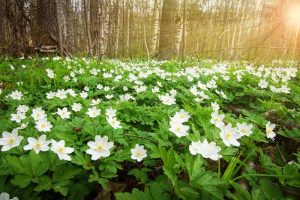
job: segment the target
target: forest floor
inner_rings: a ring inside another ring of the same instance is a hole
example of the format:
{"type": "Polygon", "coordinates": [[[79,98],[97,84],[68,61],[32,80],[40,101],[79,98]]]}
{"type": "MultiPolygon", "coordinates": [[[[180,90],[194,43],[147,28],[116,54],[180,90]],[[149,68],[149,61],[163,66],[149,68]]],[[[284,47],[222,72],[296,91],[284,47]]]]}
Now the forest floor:
{"type": "Polygon", "coordinates": [[[208,60],[179,62],[175,61],[138,61],[102,60],[83,58],[65,59],[54,57],[49,58],[15,59],[0,59],[0,132],[0,190],[20,199],[113,199],[124,200],[147,199],[151,200],[178,199],[300,199],[300,193],[300,74],[297,68],[291,63],[256,66],[240,62],[230,63],[219,63],[208,60]]]}

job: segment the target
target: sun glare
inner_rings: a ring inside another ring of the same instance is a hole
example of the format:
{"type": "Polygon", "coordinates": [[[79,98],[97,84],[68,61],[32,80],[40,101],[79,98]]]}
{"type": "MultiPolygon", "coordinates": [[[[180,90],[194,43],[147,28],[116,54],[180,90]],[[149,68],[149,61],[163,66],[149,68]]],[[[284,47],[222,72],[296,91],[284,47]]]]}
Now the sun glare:
{"type": "Polygon", "coordinates": [[[287,17],[288,23],[292,26],[300,27],[300,3],[296,3],[298,4],[291,5],[288,9],[287,13],[287,17]]]}

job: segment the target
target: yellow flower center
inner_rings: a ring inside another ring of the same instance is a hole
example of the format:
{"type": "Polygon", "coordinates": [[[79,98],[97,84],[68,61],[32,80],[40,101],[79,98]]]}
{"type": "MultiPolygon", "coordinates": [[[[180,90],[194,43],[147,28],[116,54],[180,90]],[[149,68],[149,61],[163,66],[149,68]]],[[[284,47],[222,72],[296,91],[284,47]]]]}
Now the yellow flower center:
{"type": "Polygon", "coordinates": [[[64,153],[65,148],[63,147],[60,147],[56,150],[59,151],[57,152],[64,153]]]}
{"type": "Polygon", "coordinates": [[[142,156],[142,153],[138,151],[138,152],[135,153],[135,156],[138,157],[142,156]]]}
{"type": "Polygon", "coordinates": [[[225,138],[229,140],[230,139],[232,138],[232,133],[230,132],[228,132],[225,134],[225,138]]]}
{"type": "Polygon", "coordinates": [[[35,145],[35,146],[37,149],[41,147],[42,146],[38,141],[35,145]]]}
{"type": "Polygon", "coordinates": [[[10,145],[14,144],[15,141],[14,138],[10,138],[8,142],[10,145]]]}
{"type": "Polygon", "coordinates": [[[181,127],[177,127],[175,130],[178,132],[182,131],[181,130],[181,127]]]}
{"type": "Polygon", "coordinates": [[[104,145],[103,144],[99,144],[96,148],[96,150],[101,151],[105,150],[104,149],[104,145]]]}

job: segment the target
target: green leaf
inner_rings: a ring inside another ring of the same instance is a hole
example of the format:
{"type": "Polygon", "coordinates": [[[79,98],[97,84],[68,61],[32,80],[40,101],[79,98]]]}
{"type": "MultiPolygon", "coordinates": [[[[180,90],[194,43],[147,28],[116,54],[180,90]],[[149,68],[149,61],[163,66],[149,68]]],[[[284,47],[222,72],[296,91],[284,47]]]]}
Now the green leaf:
{"type": "Polygon", "coordinates": [[[141,183],[145,183],[149,181],[149,179],[147,173],[147,172],[151,171],[151,170],[147,168],[137,169],[135,168],[128,172],[128,175],[133,175],[137,180],[143,182],[141,183]]]}
{"type": "Polygon", "coordinates": [[[267,198],[267,199],[272,200],[278,200],[283,198],[283,195],[281,191],[279,186],[274,184],[273,182],[266,178],[264,178],[260,181],[261,187],[261,188],[263,192],[267,198]]]}
{"type": "Polygon", "coordinates": [[[78,183],[75,184],[70,187],[70,197],[69,195],[68,200],[83,200],[85,197],[89,192],[88,188],[85,185],[78,183]]]}
{"type": "Polygon", "coordinates": [[[239,196],[239,199],[242,200],[250,200],[252,199],[250,193],[248,192],[238,184],[230,180],[229,181],[229,182],[231,185],[236,191],[239,196]]]}
{"type": "Polygon", "coordinates": [[[48,163],[44,160],[41,158],[40,154],[37,154],[33,151],[31,151],[29,155],[30,157],[28,158],[30,158],[32,174],[34,177],[38,177],[46,173],[49,168],[48,163]]]}
{"type": "Polygon", "coordinates": [[[50,190],[52,186],[52,181],[50,177],[46,176],[41,176],[39,179],[38,184],[35,188],[34,190],[38,192],[40,192],[46,190],[50,190]]]}
{"type": "Polygon", "coordinates": [[[132,193],[117,193],[115,194],[116,200],[142,200],[140,199],[147,200],[167,200],[171,199],[169,193],[168,193],[162,189],[162,188],[159,184],[154,182],[154,183],[149,184],[149,187],[144,188],[144,192],[139,190],[135,188],[133,189],[132,193]]]}
{"type": "Polygon", "coordinates": [[[58,192],[62,194],[63,196],[67,196],[69,190],[67,186],[71,183],[70,182],[69,180],[63,180],[65,181],[61,181],[56,183],[52,185],[52,189],[56,192],[58,192]]]}
{"type": "Polygon", "coordinates": [[[194,160],[190,155],[187,155],[186,160],[186,167],[188,171],[189,175],[190,182],[191,181],[197,180],[203,173],[204,171],[203,163],[204,165],[203,158],[201,156],[197,156],[194,160]]]}
{"type": "Polygon", "coordinates": [[[53,182],[58,182],[70,179],[77,175],[81,172],[82,172],[82,170],[73,166],[69,165],[65,165],[60,168],[57,168],[55,172],[54,171],[53,176],[52,178],[53,182]]]}
{"type": "Polygon", "coordinates": [[[14,156],[6,156],[5,158],[6,162],[12,170],[16,172],[16,173],[27,174],[21,162],[20,163],[20,159],[14,156]]]}
{"type": "Polygon", "coordinates": [[[88,182],[96,182],[100,184],[103,188],[107,188],[108,187],[109,179],[105,178],[100,178],[98,174],[94,173],[93,175],[92,173],[89,177],[88,182]]]}
{"type": "Polygon", "coordinates": [[[76,164],[79,165],[80,165],[85,169],[89,170],[91,167],[88,166],[88,162],[89,164],[90,162],[91,161],[89,156],[88,155],[84,155],[82,152],[76,151],[75,154],[76,155],[72,157],[72,161],[71,162],[76,164]]]}
{"type": "Polygon", "coordinates": [[[29,175],[16,175],[11,181],[12,184],[21,187],[19,188],[24,188],[28,186],[30,184],[32,177],[29,175]]]}
{"type": "Polygon", "coordinates": [[[195,200],[200,198],[200,194],[197,190],[190,187],[181,187],[180,190],[184,196],[188,199],[195,199],[195,200]]]}
{"type": "Polygon", "coordinates": [[[68,187],[59,187],[57,188],[53,191],[58,192],[64,196],[67,196],[68,194],[68,187]]]}

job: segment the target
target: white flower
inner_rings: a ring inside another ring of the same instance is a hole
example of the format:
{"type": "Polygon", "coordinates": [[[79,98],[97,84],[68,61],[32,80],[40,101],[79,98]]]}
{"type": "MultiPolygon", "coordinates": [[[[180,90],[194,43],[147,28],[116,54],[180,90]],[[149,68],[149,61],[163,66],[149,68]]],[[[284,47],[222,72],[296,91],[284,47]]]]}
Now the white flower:
{"type": "Polygon", "coordinates": [[[252,133],[251,128],[252,130],[253,126],[252,124],[248,125],[247,123],[243,122],[242,124],[238,123],[237,126],[237,132],[242,136],[250,136],[252,133]]]}
{"type": "Polygon", "coordinates": [[[135,147],[136,148],[131,149],[131,157],[133,160],[137,160],[138,162],[142,161],[146,156],[147,158],[147,150],[145,150],[143,145],[136,144],[135,147]]]}
{"type": "Polygon", "coordinates": [[[67,82],[70,80],[70,77],[66,75],[66,76],[63,77],[63,79],[66,83],[67,82]]]}
{"type": "Polygon", "coordinates": [[[182,124],[177,122],[171,121],[170,123],[171,127],[168,129],[178,137],[180,138],[180,137],[188,135],[189,126],[185,125],[182,124]]]}
{"type": "Polygon", "coordinates": [[[270,86],[270,90],[275,93],[280,93],[281,92],[281,88],[277,88],[274,86],[270,86]]]}
{"type": "Polygon", "coordinates": [[[72,81],[76,83],[78,80],[75,76],[72,80],[72,81]]]}
{"type": "Polygon", "coordinates": [[[17,112],[26,113],[29,109],[30,108],[26,105],[19,105],[17,108],[17,112]]]}
{"type": "Polygon", "coordinates": [[[91,107],[93,108],[89,108],[87,113],[89,117],[94,118],[100,115],[100,111],[101,113],[100,109],[95,108],[97,107],[91,107]]]}
{"type": "Polygon", "coordinates": [[[110,155],[110,151],[109,150],[113,147],[114,143],[112,142],[108,142],[108,138],[109,137],[105,136],[102,137],[98,135],[95,137],[95,141],[91,141],[86,144],[91,148],[86,151],[88,155],[89,154],[92,155],[92,160],[97,160],[102,157],[107,157],[110,155]]]}
{"type": "Polygon", "coordinates": [[[207,88],[217,88],[217,85],[215,80],[210,80],[207,84],[207,88]]]}
{"type": "Polygon", "coordinates": [[[168,105],[172,105],[176,103],[176,100],[174,96],[169,94],[165,94],[167,95],[159,95],[159,98],[163,104],[168,105]]]}
{"type": "Polygon", "coordinates": [[[56,97],[56,93],[52,91],[51,91],[47,93],[46,94],[46,98],[49,99],[54,99],[52,98],[56,97]]]}
{"type": "Polygon", "coordinates": [[[79,112],[82,108],[82,104],[80,103],[74,103],[72,106],[72,110],[75,112],[79,112]]]}
{"type": "Polygon", "coordinates": [[[121,95],[119,96],[120,100],[120,101],[124,101],[135,100],[135,99],[131,94],[125,93],[127,94],[121,95]]]}
{"type": "Polygon", "coordinates": [[[56,113],[63,119],[69,119],[70,117],[71,112],[68,112],[67,108],[65,107],[62,109],[58,108],[58,109],[56,113]]]}
{"type": "Polygon", "coordinates": [[[219,114],[218,111],[216,111],[212,113],[211,116],[212,117],[210,121],[211,123],[215,125],[215,126],[219,128],[224,125],[223,118],[224,120],[225,116],[224,114],[219,114]]]}
{"type": "Polygon", "coordinates": [[[157,86],[154,86],[152,89],[153,94],[154,93],[158,93],[160,90],[161,89],[157,86]]]}
{"type": "Polygon", "coordinates": [[[242,136],[237,133],[237,128],[232,128],[232,126],[230,123],[226,125],[221,127],[220,137],[221,137],[225,145],[228,146],[232,145],[235,146],[240,146],[240,143],[236,140],[238,139],[242,136]]]}
{"type": "Polygon", "coordinates": [[[17,90],[16,90],[9,95],[12,99],[17,100],[21,100],[21,99],[23,95],[22,93],[17,90]]]}
{"type": "Polygon", "coordinates": [[[56,97],[60,99],[66,99],[67,97],[67,91],[62,89],[58,90],[57,91],[55,94],[56,97]]]}
{"type": "Polygon", "coordinates": [[[11,133],[4,131],[2,134],[2,138],[0,138],[0,144],[2,147],[1,151],[7,151],[11,149],[12,148],[19,146],[20,143],[24,137],[22,136],[18,136],[18,132],[15,128],[11,133]]]}
{"type": "Polygon", "coordinates": [[[95,87],[99,90],[103,89],[103,86],[100,84],[99,84],[95,87]]]}
{"type": "Polygon", "coordinates": [[[16,128],[17,130],[21,130],[27,128],[28,124],[28,121],[27,123],[22,123],[21,126],[16,128]]]}
{"type": "Polygon", "coordinates": [[[197,96],[199,93],[196,85],[194,85],[189,89],[191,93],[195,96],[197,96]]]}
{"type": "Polygon", "coordinates": [[[11,121],[15,121],[15,122],[19,123],[24,119],[26,118],[25,114],[22,112],[18,112],[15,114],[11,114],[11,121]]]}
{"type": "Polygon", "coordinates": [[[105,86],[103,89],[105,90],[103,91],[107,91],[106,92],[110,90],[110,87],[109,86],[105,86]]]}
{"type": "Polygon", "coordinates": [[[33,117],[35,121],[41,120],[46,118],[46,116],[45,111],[38,107],[34,109],[33,108],[31,116],[33,117]]]}
{"type": "Polygon", "coordinates": [[[51,141],[47,141],[46,139],[46,135],[42,134],[44,135],[42,135],[37,139],[30,137],[27,139],[28,143],[28,144],[24,146],[24,150],[29,150],[33,149],[37,154],[41,151],[48,151],[49,149],[48,145],[52,142],[51,141]]]}
{"type": "Polygon", "coordinates": [[[177,92],[175,89],[170,90],[169,92],[172,96],[176,96],[177,92]]]}
{"type": "Polygon", "coordinates": [[[216,102],[212,102],[211,105],[213,109],[214,112],[215,110],[215,112],[219,110],[220,108],[219,104],[216,102]]]}
{"type": "Polygon", "coordinates": [[[85,86],[84,89],[84,91],[88,92],[89,91],[89,87],[87,86],[85,86]]]}
{"type": "Polygon", "coordinates": [[[104,98],[111,99],[115,96],[112,94],[108,94],[104,96],[106,97],[104,98]]]}
{"type": "Polygon", "coordinates": [[[49,121],[46,120],[48,119],[40,119],[42,120],[38,120],[36,123],[36,126],[35,126],[38,131],[45,132],[50,132],[51,128],[53,127],[49,121]]]}
{"type": "Polygon", "coordinates": [[[80,94],[81,97],[85,99],[88,97],[88,93],[84,91],[83,90],[80,94]]]}
{"type": "Polygon", "coordinates": [[[11,199],[10,199],[10,195],[8,193],[4,192],[3,191],[0,195],[0,200],[19,200],[17,197],[15,197],[11,199]]]}
{"type": "Polygon", "coordinates": [[[215,92],[221,96],[222,98],[227,99],[227,95],[221,90],[220,91],[216,90],[215,92]]]}
{"type": "Polygon", "coordinates": [[[200,154],[201,149],[202,147],[202,143],[199,141],[196,142],[192,141],[192,142],[189,146],[189,150],[192,155],[195,155],[200,154]]]}
{"type": "Polygon", "coordinates": [[[290,92],[290,88],[287,87],[287,85],[282,85],[280,89],[282,93],[284,93],[289,94],[290,92]]]}
{"type": "Polygon", "coordinates": [[[101,100],[102,99],[93,99],[90,105],[92,106],[96,106],[96,105],[100,104],[101,100]]]}
{"type": "Polygon", "coordinates": [[[274,140],[274,139],[276,136],[275,132],[273,131],[275,127],[275,124],[272,124],[269,120],[268,123],[266,125],[266,132],[267,138],[269,138],[273,140],[274,140]]]}
{"type": "Polygon", "coordinates": [[[116,117],[112,117],[108,116],[110,117],[106,117],[107,121],[114,129],[121,128],[123,127],[121,126],[120,125],[120,121],[117,120],[116,117]]]}
{"type": "Polygon", "coordinates": [[[76,97],[77,95],[73,89],[69,89],[68,88],[67,93],[73,97],[76,97]]]}
{"type": "Polygon", "coordinates": [[[190,117],[189,113],[185,111],[182,109],[180,111],[175,113],[175,114],[171,119],[171,121],[176,121],[178,123],[183,123],[188,121],[190,117]]]}
{"type": "Polygon", "coordinates": [[[106,109],[106,113],[105,114],[109,117],[115,117],[116,115],[116,110],[112,108],[111,109],[110,107],[106,109]]]}
{"type": "Polygon", "coordinates": [[[53,71],[54,70],[48,69],[46,69],[47,75],[49,78],[53,79],[55,75],[53,71]]]}
{"type": "Polygon", "coordinates": [[[204,158],[208,158],[213,160],[217,160],[222,157],[219,153],[221,150],[222,149],[218,146],[217,146],[215,142],[207,143],[209,142],[205,139],[202,144],[200,141],[196,142],[192,142],[190,146],[189,147],[190,153],[193,155],[199,154],[203,156],[204,158]]]}
{"type": "Polygon", "coordinates": [[[51,140],[52,145],[51,147],[51,151],[52,151],[57,154],[60,160],[65,160],[70,161],[71,159],[71,157],[67,154],[72,154],[70,153],[74,152],[74,149],[70,147],[65,147],[65,142],[66,141],[62,140],[58,142],[54,140],[51,140]]]}
{"type": "Polygon", "coordinates": [[[268,86],[268,82],[267,81],[263,79],[264,80],[260,80],[260,82],[258,84],[259,87],[263,89],[267,88],[268,86]]]}

